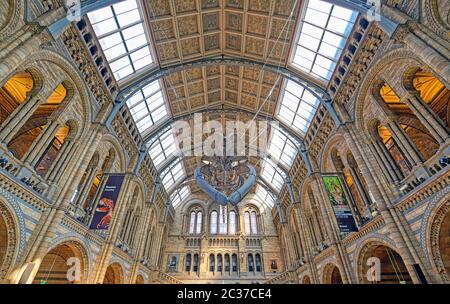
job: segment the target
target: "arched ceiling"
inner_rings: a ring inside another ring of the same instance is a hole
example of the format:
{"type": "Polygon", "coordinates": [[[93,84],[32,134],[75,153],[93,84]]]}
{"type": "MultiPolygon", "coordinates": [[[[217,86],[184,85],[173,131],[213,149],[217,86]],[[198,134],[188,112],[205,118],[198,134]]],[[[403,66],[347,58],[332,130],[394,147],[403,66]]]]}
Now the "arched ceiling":
{"type": "MultiPolygon", "coordinates": [[[[298,152],[298,147],[289,148],[292,141],[288,137],[301,140],[319,104],[321,95],[326,97],[325,88],[358,14],[335,5],[317,0],[173,0],[169,1],[149,0],[126,0],[89,14],[89,19],[112,70],[122,90],[118,97],[117,105],[110,118],[126,103],[129,108],[145,142],[155,142],[155,136],[161,149],[157,153],[148,148],[151,157],[160,173],[179,177],[171,185],[193,174],[193,169],[200,163],[201,157],[185,156],[173,169],[171,159],[163,150],[171,151],[171,139],[157,132],[169,121],[182,117],[189,120],[192,114],[214,109],[233,109],[273,120],[281,120],[288,133],[272,132],[268,138],[268,150],[264,157],[249,157],[258,169],[259,177],[276,192],[281,190],[278,175],[289,169],[298,152]],[[289,79],[291,69],[298,80],[297,84],[289,79]],[[172,172],[181,168],[183,174],[172,172]],[[275,155],[270,161],[266,155],[275,155]]],[[[229,113],[218,116],[223,121],[237,118],[229,113]]],[[[248,116],[242,115],[241,120],[248,121],[248,116]]],[[[174,193],[168,186],[167,193],[174,193]]]]}

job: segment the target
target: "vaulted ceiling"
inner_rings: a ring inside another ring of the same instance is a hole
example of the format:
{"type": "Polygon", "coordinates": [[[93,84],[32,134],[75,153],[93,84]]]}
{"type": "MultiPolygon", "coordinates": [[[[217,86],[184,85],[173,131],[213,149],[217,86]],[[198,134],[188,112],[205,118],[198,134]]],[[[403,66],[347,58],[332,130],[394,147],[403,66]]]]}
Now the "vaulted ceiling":
{"type": "MultiPolygon", "coordinates": [[[[208,109],[218,109],[217,113],[209,112],[203,120],[215,119],[221,121],[234,120],[249,121],[252,117],[233,113],[225,114],[221,109],[236,109],[273,118],[277,116],[300,138],[305,133],[320,101],[301,87],[289,82],[275,72],[246,65],[212,65],[189,67],[189,63],[205,58],[222,57],[247,58],[265,65],[293,68],[308,81],[324,88],[351,30],[357,14],[318,0],[155,0],[128,0],[90,14],[89,18],[111,67],[122,90],[145,77],[145,71],[172,66],[176,64],[185,63],[187,67],[162,78],[158,83],[148,85],[126,102],[145,140],[167,119],[181,117],[208,109]]],[[[269,139],[269,152],[276,163],[272,167],[266,157],[251,157],[249,161],[256,166],[258,173],[273,192],[278,192],[284,182],[280,177],[290,169],[297,151],[285,136],[273,131],[269,139]],[[290,155],[286,162],[287,151],[290,155]]],[[[149,148],[149,153],[157,169],[166,176],[173,176],[173,182],[165,181],[170,185],[167,190],[170,194],[192,175],[202,158],[190,156],[183,157],[181,162],[164,152],[172,150],[172,139],[162,134],[157,135],[165,138],[149,148]]],[[[191,192],[198,190],[194,184],[190,183],[191,192]]]]}

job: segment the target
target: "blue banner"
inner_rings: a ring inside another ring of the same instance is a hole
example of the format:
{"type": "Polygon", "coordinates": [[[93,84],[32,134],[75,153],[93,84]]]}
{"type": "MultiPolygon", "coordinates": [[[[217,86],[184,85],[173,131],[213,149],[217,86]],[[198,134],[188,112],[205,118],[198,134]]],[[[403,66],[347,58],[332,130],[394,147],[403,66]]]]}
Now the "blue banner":
{"type": "Polygon", "coordinates": [[[96,207],[94,215],[91,222],[90,229],[97,230],[108,230],[113,214],[114,209],[122,186],[124,179],[124,175],[110,175],[106,183],[96,207]]]}

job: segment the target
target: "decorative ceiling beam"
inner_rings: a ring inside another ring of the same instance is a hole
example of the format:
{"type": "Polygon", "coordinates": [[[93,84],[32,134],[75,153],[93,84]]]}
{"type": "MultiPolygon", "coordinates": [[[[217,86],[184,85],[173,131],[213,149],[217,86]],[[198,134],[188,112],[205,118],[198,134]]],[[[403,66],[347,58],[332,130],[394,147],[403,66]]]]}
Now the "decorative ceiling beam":
{"type": "Polygon", "coordinates": [[[320,100],[324,100],[331,99],[325,89],[314,83],[305,76],[300,73],[290,69],[245,58],[237,57],[222,57],[206,57],[199,59],[150,70],[146,72],[138,79],[121,91],[117,96],[115,100],[115,104],[106,121],[107,126],[111,125],[114,118],[121,108],[125,105],[127,100],[135,94],[142,88],[160,79],[160,78],[168,76],[174,73],[194,68],[215,65],[238,66],[246,66],[260,69],[274,73],[292,81],[300,85],[320,100]]]}

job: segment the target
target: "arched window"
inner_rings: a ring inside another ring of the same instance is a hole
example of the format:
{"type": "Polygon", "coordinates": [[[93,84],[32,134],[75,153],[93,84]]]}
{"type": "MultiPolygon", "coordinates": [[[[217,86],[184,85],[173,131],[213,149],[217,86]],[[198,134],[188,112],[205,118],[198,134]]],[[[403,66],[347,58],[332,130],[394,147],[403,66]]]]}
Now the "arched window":
{"type": "Polygon", "coordinates": [[[210,221],[210,233],[213,234],[217,234],[217,227],[218,219],[218,215],[217,211],[213,211],[211,212],[210,221]]]}
{"type": "Polygon", "coordinates": [[[217,270],[218,272],[222,272],[223,270],[223,266],[222,255],[220,254],[218,254],[217,259],[217,270]]]}
{"type": "Polygon", "coordinates": [[[190,272],[191,268],[191,261],[192,257],[191,254],[187,254],[185,264],[185,270],[186,272],[190,272]]]}
{"type": "Polygon", "coordinates": [[[234,211],[230,211],[229,216],[229,234],[232,235],[236,234],[236,213],[234,211]]]}
{"type": "Polygon", "coordinates": [[[229,274],[230,270],[230,258],[229,254],[225,254],[225,272],[228,272],[229,274]]]}
{"type": "Polygon", "coordinates": [[[255,211],[254,210],[251,214],[251,228],[252,234],[258,234],[257,219],[257,215],[255,211]]]}
{"type": "Polygon", "coordinates": [[[220,208],[219,215],[219,234],[227,234],[227,215],[224,213],[223,208],[220,208]]]}
{"type": "Polygon", "coordinates": [[[200,210],[197,214],[196,223],[196,234],[200,234],[202,230],[202,213],[200,210]]]}
{"type": "Polygon", "coordinates": [[[194,257],[193,271],[196,272],[198,272],[199,260],[198,254],[195,254],[194,257]]]}
{"type": "Polygon", "coordinates": [[[251,234],[250,217],[250,212],[246,211],[244,215],[245,229],[245,231],[246,235],[250,235],[251,234]]]}
{"type": "Polygon", "coordinates": [[[259,254],[256,254],[255,256],[256,268],[256,272],[261,272],[262,270],[261,258],[259,254]]]}
{"type": "Polygon", "coordinates": [[[189,234],[194,234],[195,224],[196,216],[196,212],[194,211],[192,211],[190,215],[189,232],[189,234]]]}
{"type": "Polygon", "coordinates": [[[37,174],[44,177],[50,169],[57,157],[59,152],[63,146],[69,134],[70,130],[69,126],[65,126],[58,129],[55,134],[52,141],[48,145],[44,151],[45,151],[36,163],[35,168],[37,174]]]}
{"type": "Polygon", "coordinates": [[[248,272],[254,272],[254,261],[253,256],[252,254],[248,254],[248,272]]]}
{"type": "Polygon", "coordinates": [[[255,211],[251,209],[247,211],[246,211],[244,215],[245,229],[246,236],[247,235],[257,235],[258,233],[258,220],[256,211],[255,211]]]}
{"type": "Polygon", "coordinates": [[[232,270],[233,272],[237,272],[237,256],[238,255],[234,254],[232,256],[232,270]]]}
{"type": "Polygon", "coordinates": [[[188,228],[189,234],[200,234],[202,230],[202,211],[197,207],[195,207],[194,210],[191,211],[189,219],[189,230],[188,228]]]}
{"type": "Polygon", "coordinates": [[[209,268],[210,272],[214,272],[215,270],[215,256],[212,254],[210,254],[209,262],[210,266],[209,268]]]}

